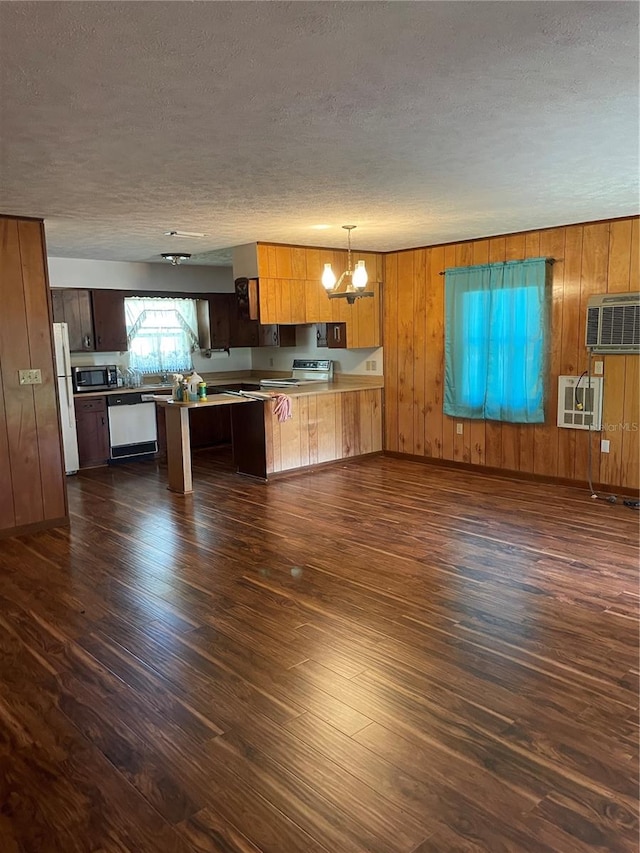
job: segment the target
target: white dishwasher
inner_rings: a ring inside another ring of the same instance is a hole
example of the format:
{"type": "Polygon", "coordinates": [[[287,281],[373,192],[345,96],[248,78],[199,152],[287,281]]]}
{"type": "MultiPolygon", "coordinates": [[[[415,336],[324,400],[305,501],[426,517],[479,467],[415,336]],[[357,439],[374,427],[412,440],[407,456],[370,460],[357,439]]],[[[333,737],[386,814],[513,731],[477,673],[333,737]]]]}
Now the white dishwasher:
{"type": "Polygon", "coordinates": [[[143,401],[142,393],[128,393],[107,395],[110,442],[110,462],[138,460],[152,457],[157,451],[156,406],[154,402],[143,401]]]}

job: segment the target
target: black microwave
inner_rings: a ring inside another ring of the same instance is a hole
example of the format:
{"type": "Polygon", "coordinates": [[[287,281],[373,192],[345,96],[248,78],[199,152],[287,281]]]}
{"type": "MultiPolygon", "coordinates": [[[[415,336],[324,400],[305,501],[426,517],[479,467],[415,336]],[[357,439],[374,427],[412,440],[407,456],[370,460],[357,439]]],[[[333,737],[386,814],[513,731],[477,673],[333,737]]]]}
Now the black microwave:
{"type": "Polygon", "coordinates": [[[110,390],[118,387],[118,371],[116,365],[106,365],[104,366],[94,366],[72,367],[72,377],[74,392],[78,393],[91,391],[110,390]]]}

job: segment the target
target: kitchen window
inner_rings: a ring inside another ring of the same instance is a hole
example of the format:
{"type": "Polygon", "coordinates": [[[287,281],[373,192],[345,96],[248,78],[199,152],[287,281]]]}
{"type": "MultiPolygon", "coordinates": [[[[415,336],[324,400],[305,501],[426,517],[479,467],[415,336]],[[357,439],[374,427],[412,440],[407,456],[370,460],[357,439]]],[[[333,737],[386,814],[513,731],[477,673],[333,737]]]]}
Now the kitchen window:
{"type": "Polygon", "coordinates": [[[527,260],[451,269],[445,271],[445,372],[444,413],[454,417],[489,419],[518,423],[544,423],[544,389],[548,315],[546,279],[548,266],[545,257],[527,260]]]}
{"type": "Polygon", "coordinates": [[[199,349],[196,301],[192,299],[174,298],[129,297],[124,299],[130,367],[146,374],[177,372],[182,373],[192,368],[192,353],[199,349]]]}

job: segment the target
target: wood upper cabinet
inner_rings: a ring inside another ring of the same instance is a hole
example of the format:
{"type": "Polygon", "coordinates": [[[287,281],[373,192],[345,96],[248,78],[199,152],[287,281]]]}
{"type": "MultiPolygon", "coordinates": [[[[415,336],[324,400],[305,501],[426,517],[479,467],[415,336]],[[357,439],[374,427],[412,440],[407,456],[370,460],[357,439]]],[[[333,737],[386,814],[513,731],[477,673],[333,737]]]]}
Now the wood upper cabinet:
{"type": "Polygon", "coordinates": [[[126,351],[128,347],[126,330],[124,304],[124,292],[112,290],[94,290],[70,288],[52,289],[53,322],[65,322],[68,327],[70,350],[74,352],[90,351],[113,352],[126,351]]]}
{"type": "Polygon", "coordinates": [[[106,397],[100,397],[80,398],[76,397],[74,401],[77,430],[79,461],[80,467],[94,467],[106,464],[109,457],[109,432],[107,414],[106,397]]]}
{"type": "Polygon", "coordinates": [[[122,352],[128,349],[124,302],[125,295],[122,291],[108,290],[93,290],[91,295],[95,344],[95,351],[122,352]]]}
{"type": "Polygon", "coordinates": [[[210,318],[211,348],[252,347],[259,345],[259,333],[257,320],[251,320],[241,316],[239,311],[235,293],[214,293],[208,295],[210,318]]]}
{"type": "Polygon", "coordinates": [[[262,324],[296,324],[325,323],[344,324],[341,341],[335,345],[347,348],[373,348],[381,345],[380,291],[382,276],[382,254],[352,251],[353,262],[364,259],[369,276],[368,290],[374,291],[374,296],[356,300],[352,306],[343,298],[329,299],[321,283],[321,276],[325,263],[330,263],[337,277],[347,268],[347,250],[337,250],[264,244],[257,244],[257,255],[259,278],[258,291],[259,319],[262,324]]]}
{"type": "Polygon", "coordinates": [[[91,291],[83,289],[52,289],[53,322],[67,323],[68,328],[69,344],[71,352],[95,351],[91,291]]]}
{"type": "Polygon", "coordinates": [[[259,346],[264,347],[292,347],[296,346],[296,341],[295,326],[291,325],[283,325],[272,324],[268,325],[259,325],[259,346]]]}
{"type": "Polygon", "coordinates": [[[210,344],[211,348],[229,348],[231,344],[231,330],[230,325],[231,319],[229,299],[230,294],[222,293],[217,294],[209,294],[208,298],[209,310],[210,338],[210,344]]]}

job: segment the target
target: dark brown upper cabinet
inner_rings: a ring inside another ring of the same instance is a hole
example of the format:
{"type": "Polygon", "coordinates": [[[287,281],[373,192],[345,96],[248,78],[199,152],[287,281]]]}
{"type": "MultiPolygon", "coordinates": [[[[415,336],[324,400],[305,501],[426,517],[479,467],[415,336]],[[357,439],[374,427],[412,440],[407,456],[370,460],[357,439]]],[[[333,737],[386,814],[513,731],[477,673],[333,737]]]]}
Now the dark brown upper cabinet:
{"type": "Polygon", "coordinates": [[[122,352],[128,349],[124,302],[124,293],[120,291],[108,290],[93,290],[92,298],[93,319],[96,351],[122,352]]]}
{"type": "Polygon", "coordinates": [[[125,292],[112,290],[94,290],[70,288],[52,289],[53,321],[67,323],[70,348],[72,352],[94,351],[103,352],[127,351],[127,340],[124,305],[125,292]]]}
{"type": "Polygon", "coordinates": [[[91,291],[83,289],[52,289],[53,322],[66,323],[68,327],[69,345],[72,352],[92,351],[96,349],[94,336],[91,291]]]}

